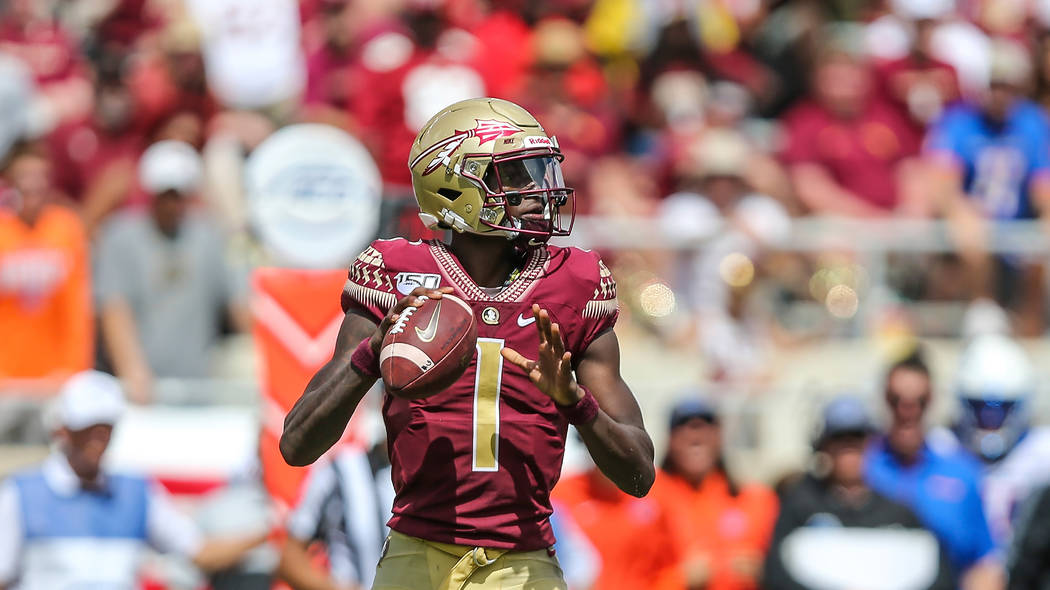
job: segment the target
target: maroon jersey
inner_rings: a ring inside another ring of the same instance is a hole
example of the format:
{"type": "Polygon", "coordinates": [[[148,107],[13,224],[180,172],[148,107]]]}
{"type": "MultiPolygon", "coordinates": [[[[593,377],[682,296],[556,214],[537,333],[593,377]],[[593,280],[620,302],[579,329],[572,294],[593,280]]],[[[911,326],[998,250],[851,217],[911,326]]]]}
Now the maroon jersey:
{"type": "Polygon", "coordinates": [[[343,307],[381,321],[395,302],[419,285],[434,289],[448,286],[475,311],[479,337],[473,361],[459,381],[446,390],[421,400],[408,401],[385,394],[383,408],[396,495],[389,527],[402,533],[439,542],[530,551],[552,545],[550,492],[560,476],[567,425],[548,396],[538,390],[518,367],[504,362],[499,350],[505,345],[535,359],[539,342],[531,305],[540,304],[559,325],[568,350],[578,359],[596,337],[613,326],[618,314],[614,280],[596,253],[574,248],[545,247],[531,251],[519,276],[493,296],[475,284],[441,242],[411,242],[400,239],[375,241],[351,266],[343,295],[343,307]]]}

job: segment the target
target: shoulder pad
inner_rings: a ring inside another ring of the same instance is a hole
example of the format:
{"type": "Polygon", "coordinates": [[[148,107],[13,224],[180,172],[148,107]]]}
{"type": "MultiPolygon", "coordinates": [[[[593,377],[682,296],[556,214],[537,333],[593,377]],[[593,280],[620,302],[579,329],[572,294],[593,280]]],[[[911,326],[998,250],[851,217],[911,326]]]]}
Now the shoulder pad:
{"type": "Polygon", "coordinates": [[[588,300],[584,306],[582,316],[590,318],[599,318],[616,315],[618,308],[616,283],[611,272],[597,252],[575,248],[566,248],[571,272],[585,285],[592,289],[588,300]]]}

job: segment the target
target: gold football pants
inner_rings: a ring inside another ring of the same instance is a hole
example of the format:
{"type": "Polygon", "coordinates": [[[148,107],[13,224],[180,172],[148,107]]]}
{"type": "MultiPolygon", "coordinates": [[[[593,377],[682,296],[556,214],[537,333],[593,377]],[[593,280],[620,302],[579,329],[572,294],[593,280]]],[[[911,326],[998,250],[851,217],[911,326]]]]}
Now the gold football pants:
{"type": "Polygon", "coordinates": [[[544,550],[520,552],[482,548],[432,542],[391,531],[383,556],[378,565],[373,590],[567,590],[557,559],[544,550]]]}

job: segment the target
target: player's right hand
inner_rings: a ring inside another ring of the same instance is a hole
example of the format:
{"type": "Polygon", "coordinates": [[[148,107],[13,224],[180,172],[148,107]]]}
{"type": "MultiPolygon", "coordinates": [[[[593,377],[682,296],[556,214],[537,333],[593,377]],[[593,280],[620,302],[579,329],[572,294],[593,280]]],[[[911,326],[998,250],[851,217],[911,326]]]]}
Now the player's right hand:
{"type": "Polygon", "coordinates": [[[440,299],[445,294],[451,294],[454,290],[450,287],[442,287],[438,289],[430,289],[423,287],[417,287],[410,292],[410,294],[401,299],[393,306],[373,333],[370,339],[370,345],[375,353],[379,354],[385,335],[398,319],[403,311],[410,307],[420,307],[428,299],[440,299]]]}

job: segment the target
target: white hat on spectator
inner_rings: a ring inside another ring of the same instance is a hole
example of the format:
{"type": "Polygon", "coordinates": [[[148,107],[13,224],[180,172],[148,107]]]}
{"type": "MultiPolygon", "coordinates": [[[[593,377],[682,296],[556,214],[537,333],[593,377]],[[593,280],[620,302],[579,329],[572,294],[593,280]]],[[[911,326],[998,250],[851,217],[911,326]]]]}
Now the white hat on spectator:
{"type": "Polygon", "coordinates": [[[671,129],[686,123],[703,121],[704,111],[708,96],[708,85],[703,75],[698,72],[687,70],[671,70],[658,75],[653,83],[650,98],[663,115],[671,129]]]}
{"type": "Polygon", "coordinates": [[[139,179],[142,186],[149,194],[154,195],[173,190],[185,195],[195,192],[201,183],[203,166],[199,155],[195,149],[183,141],[165,140],[153,144],[145,151],[139,161],[139,179]]]}
{"type": "Polygon", "coordinates": [[[955,67],[963,94],[971,98],[978,98],[988,86],[992,47],[990,39],[981,29],[969,21],[955,20],[943,23],[937,26],[933,34],[932,42],[932,52],[935,57],[955,67]]]}
{"type": "Polygon", "coordinates": [[[1032,58],[1028,51],[1020,44],[1006,39],[996,39],[992,41],[989,74],[989,82],[994,83],[1003,83],[1015,86],[1023,86],[1030,80],[1032,72],[1032,58]]]}
{"type": "Polygon", "coordinates": [[[53,417],[55,426],[67,428],[74,431],[81,430],[97,424],[115,425],[125,410],[125,401],[119,380],[108,374],[93,369],[75,374],[64,383],[55,403],[53,417]]]}
{"type": "Polygon", "coordinates": [[[703,196],[689,192],[677,192],[665,198],[660,204],[657,217],[658,226],[672,241],[693,242],[710,238],[723,227],[724,221],[716,205],[703,196]]]}
{"type": "Polygon", "coordinates": [[[791,237],[792,223],[790,215],[784,206],[773,198],[757,194],[751,194],[739,200],[733,209],[732,217],[747,233],[761,244],[767,246],[774,246],[783,245],[791,237]]]}
{"type": "Polygon", "coordinates": [[[1009,316],[994,300],[986,298],[977,298],[969,304],[964,315],[962,325],[962,336],[967,339],[974,339],[982,336],[993,335],[1009,336],[1011,332],[1009,316]]]}
{"type": "Polygon", "coordinates": [[[743,178],[746,174],[749,162],[754,150],[743,135],[734,130],[719,128],[714,128],[705,132],[688,149],[690,162],[698,176],[727,176],[743,178]]]}

